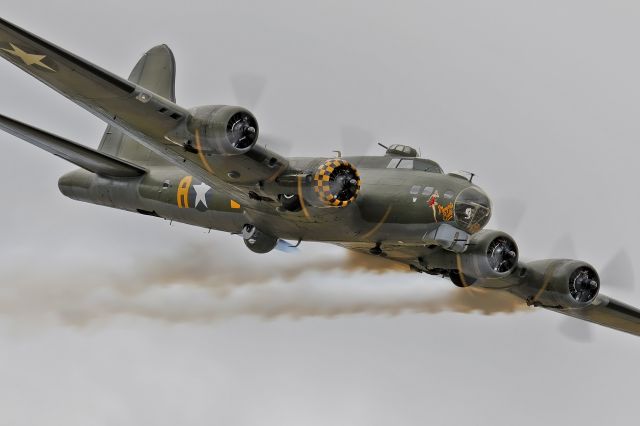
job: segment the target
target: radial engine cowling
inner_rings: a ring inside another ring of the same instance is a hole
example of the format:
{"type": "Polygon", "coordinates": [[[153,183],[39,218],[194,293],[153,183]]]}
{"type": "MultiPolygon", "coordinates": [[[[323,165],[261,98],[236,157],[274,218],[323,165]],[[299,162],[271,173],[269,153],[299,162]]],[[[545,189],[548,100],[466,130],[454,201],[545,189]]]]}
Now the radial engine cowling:
{"type": "Polygon", "coordinates": [[[360,190],[360,176],[356,168],[346,160],[339,158],[326,160],[319,165],[313,176],[312,185],[314,195],[309,200],[312,205],[334,207],[345,207],[355,201],[360,190]]]}
{"type": "Polygon", "coordinates": [[[187,144],[187,148],[217,155],[239,155],[248,152],[256,143],[258,139],[259,129],[257,121],[253,114],[244,108],[235,106],[208,106],[191,109],[191,119],[187,126],[192,137],[187,144]]]}
{"type": "Polygon", "coordinates": [[[491,287],[491,280],[495,280],[507,277],[512,273],[517,266],[519,253],[518,248],[513,238],[504,232],[491,230],[483,230],[470,237],[466,251],[460,254],[458,260],[458,272],[462,281],[463,285],[471,285],[481,280],[481,285],[485,287],[491,287]]]}
{"type": "Polygon", "coordinates": [[[596,270],[589,264],[583,261],[560,259],[529,262],[520,274],[520,279],[523,285],[512,288],[514,292],[527,300],[530,304],[552,308],[580,308],[590,305],[596,298],[600,289],[600,279],[596,270]]]}
{"type": "Polygon", "coordinates": [[[290,211],[301,211],[305,205],[322,208],[333,207],[346,207],[357,199],[361,186],[361,180],[358,170],[349,162],[341,158],[335,158],[312,163],[306,166],[301,170],[295,170],[290,173],[286,173],[280,176],[272,183],[265,183],[264,189],[267,193],[276,194],[284,209],[290,211]]]}

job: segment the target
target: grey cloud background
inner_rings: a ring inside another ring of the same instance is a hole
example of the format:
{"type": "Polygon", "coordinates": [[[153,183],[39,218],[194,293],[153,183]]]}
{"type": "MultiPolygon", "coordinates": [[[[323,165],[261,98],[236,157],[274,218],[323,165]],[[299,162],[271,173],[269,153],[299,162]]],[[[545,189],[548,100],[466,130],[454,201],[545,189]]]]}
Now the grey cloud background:
{"type": "MultiPolygon", "coordinates": [[[[1,136],[0,179],[4,182],[0,215],[0,425],[62,424],[315,425],[461,424],[624,423],[634,420],[638,338],[595,327],[593,344],[569,340],[557,330],[563,319],[546,312],[485,315],[461,314],[449,306],[436,316],[405,309],[349,313],[347,307],[422,303],[454,297],[448,282],[405,274],[331,271],[328,285],[315,269],[288,280],[277,274],[266,282],[233,287],[224,295],[176,278],[170,284],[154,277],[125,284],[142,265],[172,259],[188,266],[192,247],[211,251],[212,264],[244,258],[254,272],[319,258],[344,262],[341,250],[308,243],[299,257],[250,255],[237,238],[73,202],[59,195],[55,182],[71,166],[7,135],[1,136]],[[343,307],[339,315],[248,315],[278,302],[288,309],[303,306],[343,307]],[[204,322],[197,314],[212,311],[230,313],[204,322]],[[79,323],[77,315],[93,313],[100,319],[79,323]],[[151,289],[135,293],[143,280],[151,289]],[[170,321],[159,317],[163,311],[173,315],[170,321]]],[[[563,235],[573,236],[578,256],[601,268],[622,247],[637,260],[637,144],[640,133],[640,62],[638,54],[640,6],[631,1],[500,1],[412,2],[328,1],[309,3],[290,1],[248,2],[50,2],[5,0],[1,16],[123,76],[146,49],[161,42],[171,45],[178,61],[177,101],[184,106],[235,102],[229,79],[237,72],[262,74],[269,83],[254,110],[264,131],[292,141],[295,155],[326,155],[340,147],[341,126],[350,125],[368,130],[377,140],[412,144],[448,169],[475,170],[479,182],[497,201],[493,225],[514,234],[526,259],[568,255],[563,235]],[[527,208],[518,228],[504,213],[514,197],[527,208]]],[[[6,62],[0,65],[2,112],[95,147],[105,125],[6,62]]],[[[608,290],[604,282],[604,292],[639,306],[638,291],[608,290]]]]}

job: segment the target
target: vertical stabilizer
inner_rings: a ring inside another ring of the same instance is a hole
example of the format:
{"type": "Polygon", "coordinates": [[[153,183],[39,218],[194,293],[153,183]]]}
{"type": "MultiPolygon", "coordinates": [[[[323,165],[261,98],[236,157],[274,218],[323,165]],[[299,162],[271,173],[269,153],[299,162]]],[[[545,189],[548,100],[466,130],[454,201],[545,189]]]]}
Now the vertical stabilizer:
{"type": "MultiPolygon", "coordinates": [[[[138,62],[131,73],[129,80],[175,103],[175,81],[176,69],[174,55],[167,45],[160,45],[149,50],[138,62]]],[[[118,129],[112,126],[108,126],[100,144],[98,151],[139,164],[167,164],[164,160],[118,129]]]]}

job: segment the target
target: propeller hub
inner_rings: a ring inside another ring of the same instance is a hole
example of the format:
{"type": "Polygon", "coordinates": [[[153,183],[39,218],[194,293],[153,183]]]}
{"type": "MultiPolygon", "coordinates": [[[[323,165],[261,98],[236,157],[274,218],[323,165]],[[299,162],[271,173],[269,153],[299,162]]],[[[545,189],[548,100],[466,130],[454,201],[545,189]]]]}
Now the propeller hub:
{"type": "Polygon", "coordinates": [[[490,267],[496,272],[501,273],[505,273],[510,271],[516,266],[517,260],[517,249],[513,241],[504,237],[498,237],[489,244],[487,251],[487,255],[490,267]]]}
{"type": "Polygon", "coordinates": [[[569,279],[569,293],[573,299],[580,303],[590,303],[597,295],[600,287],[599,278],[595,270],[586,266],[581,266],[572,273],[569,279]]]}
{"type": "Polygon", "coordinates": [[[258,134],[257,122],[253,116],[246,112],[240,111],[231,117],[227,125],[227,136],[233,146],[239,149],[245,149],[251,146],[256,142],[258,134]]]}

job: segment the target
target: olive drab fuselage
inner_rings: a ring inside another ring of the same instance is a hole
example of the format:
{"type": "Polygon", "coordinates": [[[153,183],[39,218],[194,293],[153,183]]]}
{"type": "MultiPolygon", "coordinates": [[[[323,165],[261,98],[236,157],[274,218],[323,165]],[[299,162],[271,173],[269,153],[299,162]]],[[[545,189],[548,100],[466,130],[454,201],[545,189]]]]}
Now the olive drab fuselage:
{"type": "MultiPolygon", "coordinates": [[[[427,242],[427,234],[440,224],[449,224],[464,233],[472,234],[480,230],[488,221],[490,213],[490,201],[479,188],[461,176],[402,168],[388,168],[393,156],[374,157],[344,158],[357,168],[360,181],[360,189],[353,203],[343,206],[330,206],[316,207],[306,199],[304,208],[294,212],[283,210],[274,198],[257,196],[248,203],[239,201],[201,182],[196,178],[175,167],[155,167],[142,177],[117,179],[102,177],[83,170],[71,172],[60,179],[59,186],[63,194],[77,200],[130,211],[210,229],[238,234],[246,223],[251,223],[263,231],[282,239],[293,240],[335,242],[361,241],[373,244],[386,241],[413,243],[427,242]],[[475,204],[465,204],[467,192],[476,195],[475,204]],[[482,216],[474,222],[472,215],[482,216]]],[[[316,158],[294,158],[289,160],[293,167],[321,161],[316,158]]],[[[298,187],[292,186],[279,190],[296,195],[298,187]]]]}

